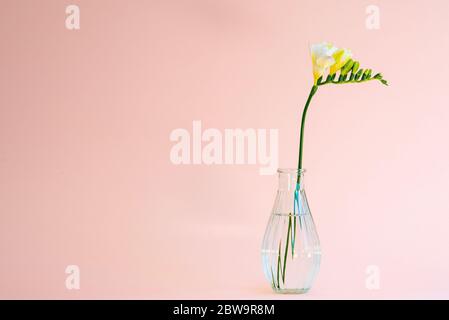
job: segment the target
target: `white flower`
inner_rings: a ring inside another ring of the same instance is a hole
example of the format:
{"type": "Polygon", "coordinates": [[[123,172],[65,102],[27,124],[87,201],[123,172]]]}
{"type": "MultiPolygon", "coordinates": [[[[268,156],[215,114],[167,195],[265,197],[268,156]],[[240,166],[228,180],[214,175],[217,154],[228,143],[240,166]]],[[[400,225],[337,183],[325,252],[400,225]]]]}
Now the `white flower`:
{"type": "Polygon", "coordinates": [[[310,49],[313,65],[314,84],[316,85],[319,78],[324,75],[335,62],[333,55],[339,49],[328,43],[325,42],[317,44],[313,44],[310,49]]]}

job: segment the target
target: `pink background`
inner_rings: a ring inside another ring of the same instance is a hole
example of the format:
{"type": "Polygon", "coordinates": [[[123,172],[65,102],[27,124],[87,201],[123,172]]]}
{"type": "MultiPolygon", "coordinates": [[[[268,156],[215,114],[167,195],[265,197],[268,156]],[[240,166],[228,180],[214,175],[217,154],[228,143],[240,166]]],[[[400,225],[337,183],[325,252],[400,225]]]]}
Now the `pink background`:
{"type": "Polygon", "coordinates": [[[113,1],[1,0],[0,21],[0,298],[300,298],[449,298],[449,147],[448,64],[449,38],[449,1],[279,0],[113,1]],[[277,177],[258,175],[259,165],[212,166],[171,164],[169,133],[178,127],[192,131],[192,120],[201,120],[204,128],[279,128],[280,167],[296,166],[299,116],[312,82],[308,44],[325,40],[351,48],[362,65],[382,72],[391,84],[388,88],[375,83],[320,88],[309,113],[304,157],[309,200],[322,243],[323,255],[321,271],[310,294],[299,296],[275,296],[263,277],[259,253],[260,243],[276,191],[277,177]],[[72,31],[65,29],[65,6],[76,3],[81,9],[81,30],[72,31]],[[73,263],[81,268],[81,290],[65,289],[65,267],[73,263]],[[365,289],[365,267],[373,264],[380,267],[380,290],[365,289]],[[366,7],[371,4],[380,6],[380,30],[365,29],[366,7]]]}

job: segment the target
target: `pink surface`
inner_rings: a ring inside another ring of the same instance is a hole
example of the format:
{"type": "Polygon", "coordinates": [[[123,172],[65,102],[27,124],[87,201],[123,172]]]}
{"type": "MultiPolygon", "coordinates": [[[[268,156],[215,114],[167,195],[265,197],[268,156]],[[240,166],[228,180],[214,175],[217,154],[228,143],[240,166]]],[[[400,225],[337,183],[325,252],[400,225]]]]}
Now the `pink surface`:
{"type": "Polygon", "coordinates": [[[272,0],[188,1],[49,1],[2,0],[0,15],[0,298],[303,298],[449,298],[449,148],[448,63],[446,55],[449,49],[449,1],[436,1],[276,1],[272,0]],[[387,88],[376,83],[321,88],[312,103],[307,125],[304,161],[308,197],[322,243],[323,259],[317,282],[309,294],[300,296],[274,296],[262,275],[259,248],[276,190],[277,177],[259,175],[258,165],[173,165],[170,161],[170,132],[178,127],[192,131],[192,120],[201,120],[204,128],[279,128],[279,166],[296,166],[299,116],[312,82],[308,44],[325,40],[351,49],[362,65],[382,72],[391,85],[387,88]],[[81,30],[73,31],[65,29],[65,7],[76,3],[81,9],[81,30]],[[81,267],[80,290],[67,290],[65,285],[67,264],[81,267]],[[365,8],[372,3],[380,7],[380,30],[367,30],[365,8]],[[367,265],[377,265],[380,270],[380,290],[368,290],[365,285],[367,265]]]}

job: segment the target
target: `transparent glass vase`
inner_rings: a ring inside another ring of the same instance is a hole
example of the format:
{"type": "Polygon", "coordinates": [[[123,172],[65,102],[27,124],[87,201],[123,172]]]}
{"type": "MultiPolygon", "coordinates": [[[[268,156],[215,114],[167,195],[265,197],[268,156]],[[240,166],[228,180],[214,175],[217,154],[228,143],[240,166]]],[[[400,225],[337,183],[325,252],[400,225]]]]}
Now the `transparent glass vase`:
{"type": "Polygon", "coordinates": [[[320,243],[313,219],[308,204],[304,187],[304,170],[290,169],[278,169],[279,185],[274,205],[268,222],[263,240],[261,253],[264,272],[267,279],[276,293],[306,293],[311,287],[319,270],[321,257],[320,243]]]}

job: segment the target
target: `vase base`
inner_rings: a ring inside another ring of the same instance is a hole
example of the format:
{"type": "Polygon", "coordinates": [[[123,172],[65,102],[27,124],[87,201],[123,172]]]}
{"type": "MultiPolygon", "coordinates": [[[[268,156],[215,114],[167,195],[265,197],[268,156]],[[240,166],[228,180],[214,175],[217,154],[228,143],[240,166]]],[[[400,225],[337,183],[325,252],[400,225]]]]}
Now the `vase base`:
{"type": "Polygon", "coordinates": [[[308,292],[310,290],[308,289],[283,289],[273,288],[273,289],[275,293],[284,294],[304,294],[308,292]]]}

